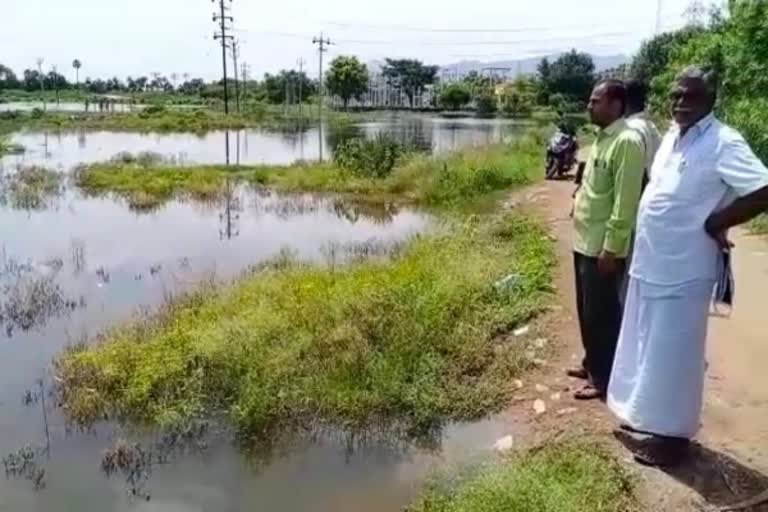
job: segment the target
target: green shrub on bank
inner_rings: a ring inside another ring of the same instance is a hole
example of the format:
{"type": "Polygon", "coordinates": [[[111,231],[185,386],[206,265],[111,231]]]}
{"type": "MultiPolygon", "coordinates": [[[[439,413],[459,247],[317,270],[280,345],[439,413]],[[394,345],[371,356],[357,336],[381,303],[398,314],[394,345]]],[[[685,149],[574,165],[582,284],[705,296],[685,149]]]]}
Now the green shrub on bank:
{"type": "Polygon", "coordinates": [[[110,331],[97,346],[69,350],[56,363],[62,401],[70,418],[86,425],[107,416],[163,425],[218,411],[226,412],[242,435],[254,441],[266,441],[289,431],[327,424],[350,430],[396,423],[410,432],[424,432],[448,420],[478,418],[501,407],[511,395],[513,377],[529,364],[523,344],[494,342],[495,334],[521,324],[541,309],[549,287],[553,254],[542,229],[522,216],[508,216],[490,221],[476,217],[464,224],[447,226],[441,233],[416,238],[389,261],[360,263],[336,269],[310,266],[280,260],[224,289],[205,291],[169,305],[154,320],[110,331]],[[524,276],[515,287],[500,292],[492,284],[511,272],[524,276]]]}
{"type": "Polygon", "coordinates": [[[354,138],[341,143],[334,151],[334,161],[339,168],[361,177],[374,178],[383,178],[391,174],[403,153],[403,149],[399,143],[390,136],[385,134],[379,134],[374,139],[354,138]]]}
{"type": "Polygon", "coordinates": [[[436,483],[408,512],[630,512],[636,508],[629,476],[614,456],[601,446],[581,443],[555,443],[541,449],[518,455],[483,469],[479,473],[447,488],[436,483]]]}
{"type": "MultiPolygon", "coordinates": [[[[168,162],[156,162],[153,156],[122,154],[109,162],[87,166],[76,171],[75,184],[90,193],[112,192],[126,198],[134,206],[153,204],[157,206],[174,197],[208,198],[229,179],[257,184],[282,191],[327,192],[364,196],[367,200],[394,199],[439,208],[449,208],[474,205],[479,198],[530,181],[530,173],[541,167],[543,140],[540,135],[528,135],[509,145],[500,145],[476,149],[471,148],[441,157],[418,154],[399,158],[392,171],[382,178],[371,176],[380,171],[350,172],[335,164],[310,163],[287,166],[257,166],[253,167],[211,166],[180,167],[168,162]]],[[[382,159],[388,163],[393,151],[384,148],[382,159]]]]}

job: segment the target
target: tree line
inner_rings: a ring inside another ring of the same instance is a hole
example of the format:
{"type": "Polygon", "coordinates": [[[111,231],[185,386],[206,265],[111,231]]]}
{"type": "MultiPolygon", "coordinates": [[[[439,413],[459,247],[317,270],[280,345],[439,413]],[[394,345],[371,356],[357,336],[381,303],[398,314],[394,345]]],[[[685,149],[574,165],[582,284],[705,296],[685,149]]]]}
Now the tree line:
{"type": "Polygon", "coordinates": [[[652,109],[659,115],[668,116],[668,93],[676,75],[686,66],[695,65],[707,67],[716,72],[720,83],[720,91],[717,112],[724,120],[742,132],[764,162],[768,159],[768,95],[768,0],[730,0],[726,8],[713,10],[708,21],[693,20],[688,26],[680,30],[662,34],[645,42],[630,63],[626,72],[627,76],[643,81],[650,88],[652,109]]]}

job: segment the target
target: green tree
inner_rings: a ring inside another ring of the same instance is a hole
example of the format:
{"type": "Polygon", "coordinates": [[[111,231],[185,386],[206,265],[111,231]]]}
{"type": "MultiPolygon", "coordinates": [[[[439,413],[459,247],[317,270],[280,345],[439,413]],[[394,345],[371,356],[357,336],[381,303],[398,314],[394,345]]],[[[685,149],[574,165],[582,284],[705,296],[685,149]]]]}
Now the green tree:
{"type": "Polygon", "coordinates": [[[536,85],[537,83],[536,94],[536,102],[540,105],[545,105],[549,104],[549,97],[552,92],[548,89],[551,83],[551,64],[548,58],[544,57],[537,66],[536,85]]]}
{"type": "Polygon", "coordinates": [[[558,57],[549,67],[549,77],[543,81],[549,93],[561,93],[573,101],[585,103],[588,99],[595,82],[595,67],[592,57],[588,54],[573,50],[558,57]]]}
{"type": "Polygon", "coordinates": [[[274,104],[279,104],[285,101],[287,92],[298,101],[298,91],[301,86],[302,99],[305,99],[316,94],[317,87],[316,82],[312,80],[303,72],[298,72],[294,70],[282,70],[279,74],[275,75],[265,74],[264,87],[266,91],[266,97],[268,102],[274,104]]]}
{"type": "Polygon", "coordinates": [[[0,89],[15,89],[21,86],[16,75],[10,68],[0,64],[0,89]]]}
{"type": "Polygon", "coordinates": [[[700,35],[703,31],[697,28],[687,28],[677,31],[664,33],[644,42],[638,52],[632,59],[629,68],[629,74],[631,78],[641,81],[649,86],[653,79],[664,72],[670,61],[673,50],[683,45],[693,37],[700,35]]]}
{"type": "Polygon", "coordinates": [[[409,100],[410,106],[413,107],[415,97],[424,91],[426,86],[435,83],[439,66],[426,66],[421,61],[410,59],[386,59],[386,64],[382,69],[382,74],[395,84],[402,88],[409,100]]]}
{"type": "Polygon", "coordinates": [[[82,66],[82,64],[80,60],[76,59],[74,59],[72,63],[72,67],[75,69],[76,75],[76,86],[79,87],[79,72],[82,66]]]}
{"type": "Polygon", "coordinates": [[[332,61],[326,80],[326,85],[328,92],[341,98],[346,109],[351,98],[360,98],[367,89],[369,77],[368,73],[367,66],[359,61],[356,57],[350,56],[340,56],[332,61]]]}
{"type": "Polygon", "coordinates": [[[502,92],[502,108],[505,114],[514,117],[522,117],[530,115],[536,102],[537,86],[536,81],[524,77],[520,77],[513,82],[506,85],[502,92]]]}
{"type": "Polygon", "coordinates": [[[458,110],[469,103],[471,100],[471,94],[469,89],[466,84],[460,82],[457,82],[446,85],[440,92],[439,101],[441,106],[450,110],[458,110]]]}
{"type": "Polygon", "coordinates": [[[497,112],[498,108],[498,98],[493,88],[487,86],[476,93],[474,99],[478,116],[491,116],[497,112]]]}

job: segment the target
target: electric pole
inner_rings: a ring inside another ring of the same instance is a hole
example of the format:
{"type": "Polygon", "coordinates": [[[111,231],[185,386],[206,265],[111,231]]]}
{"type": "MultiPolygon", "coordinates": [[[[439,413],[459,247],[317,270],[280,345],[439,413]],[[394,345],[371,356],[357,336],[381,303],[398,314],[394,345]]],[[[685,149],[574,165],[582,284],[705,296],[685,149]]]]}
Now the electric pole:
{"type": "Polygon", "coordinates": [[[656,16],[655,34],[658,35],[660,32],[661,28],[661,24],[663,5],[663,0],[658,0],[656,16]]]}
{"type": "Polygon", "coordinates": [[[44,92],[45,94],[44,85],[44,76],[43,72],[42,67],[44,60],[43,58],[37,58],[36,61],[38,67],[40,84],[41,92],[41,100],[43,104],[43,111],[46,112],[46,102],[44,92]]]}
{"type": "MultiPolygon", "coordinates": [[[[227,34],[228,27],[227,22],[234,23],[233,16],[226,14],[229,9],[226,5],[226,0],[218,0],[220,11],[218,14],[214,13],[212,18],[214,22],[219,23],[219,28],[220,32],[214,33],[214,40],[221,40],[223,75],[224,97],[224,108],[225,114],[229,114],[229,105],[227,73],[227,41],[234,39],[232,35],[227,34]]],[[[215,3],[217,0],[211,0],[215,3]]],[[[232,0],[227,0],[231,3],[232,0]]]]}
{"type": "Polygon", "coordinates": [[[297,62],[299,67],[298,84],[298,105],[299,117],[301,120],[302,114],[302,103],[303,99],[302,96],[303,90],[302,92],[303,80],[303,67],[305,63],[304,58],[299,58],[297,62]]]}
{"type": "Polygon", "coordinates": [[[57,106],[60,105],[59,92],[59,83],[58,79],[57,66],[54,65],[52,68],[53,82],[53,83],[55,90],[55,94],[56,102],[57,106]]]}
{"type": "Polygon", "coordinates": [[[238,47],[238,41],[233,38],[232,45],[232,53],[234,72],[235,91],[236,103],[236,109],[237,113],[240,113],[240,89],[238,79],[238,67],[237,62],[239,50],[238,47]]]}
{"type": "Polygon", "coordinates": [[[243,96],[247,96],[249,76],[249,67],[244,61],[241,65],[241,72],[240,76],[242,87],[242,92],[243,96]]]}
{"type": "Polygon", "coordinates": [[[313,38],[313,44],[318,44],[319,64],[319,80],[318,84],[319,88],[319,98],[318,103],[320,116],[322,116],[324,94],[323,85],[323,54],[328,51],[327,46],[334,44],[328,38],[324,38],[322,31],[320,35],[321,36],[313,38]]]}

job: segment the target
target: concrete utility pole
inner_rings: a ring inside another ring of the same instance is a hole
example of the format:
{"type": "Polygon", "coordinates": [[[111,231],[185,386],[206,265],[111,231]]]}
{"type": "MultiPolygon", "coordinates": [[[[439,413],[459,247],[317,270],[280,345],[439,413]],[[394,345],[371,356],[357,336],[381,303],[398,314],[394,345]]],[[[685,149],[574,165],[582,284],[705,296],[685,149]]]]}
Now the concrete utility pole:
{"type": "Polygon", "coordinates": [[[660,32],[661,28],[661,23],[663,7],[663,0],[658,0],[657,6],[656,19],[655,29],[655,33],[657,36],[660,32]]]}
{"type": "Polygon", "coordinates": [[[299,119],[302,115],[302,105],[303,97],[302,99],[303,93],[302,89],[303,83],[303,67],[306,61],[302,58],[299,58],[297,62],[299,67],[298,92],[298,107],[299,119]]]}
{"type": "Polygon", "coordinates": [[[232,53],[234,73],[235,90],[236,102],[236,109],[237,113],[240,113],[240,89],[238,79],[238,67],[237,62],[239,50],[239,46],[238,41],[233,39],[232,44],[232,53]]]}
{"type": "MultiPolygon", "coordinates": [[[[226,5],[226,0],[219,0],[219,13],[214,13],[212,18],[215,23],[219,23],[219,28],[220,32],[214,33],[214,40],[221,40],[223,75],[224,97],[224,106],[225,114],[229,114],[229,105],[227,73],[227,41],[234,39],[232,35],[227,34],[228,27],[227,22],[234,22],[233,16],[225,14],[229,9],[226,5]]],[[[218,0],[211,0],[215,3],[218,0]]],[[[227,0],[231,3],[232,0],[227,0]]]]}
{"type": "Polygon", "coordinates": [[[240,78],[242,86],[242,91],[243,96],[247,96],[249,76],[249,65],[244,61],[241,65],[241,71],[240,78]]]}
{"type": "Polygon", "coordinates": [[[53,78],[53,83],[55,90],[55,95],[57,107],[59,104],[60,106],[59,88],[58,74],[57,70],[57,66],[54,65],[52,68],[53,78]]]}
{"type": "Polygon", "coordinates": [[[41,92],[41,100],[43,105],[43,109],[44,113],[47,109],[46,106],[46,102],[44,94],[45,90],[44,89],[44,77],[42,67],[44,60],[43,58],[37,58],[36,61],[38,67],[41,92]]]}
{"type": "Polygon", "coordinates": [[[324,96],[323,83],[323,54],[328,51],[327,46],[334,44],[328,38],[324,38],[322,31],[320,35],[321,36],[313,38],[313,44],[318,44],[319,62],[319,91],[318,89],[319,97],[318,101],[320,116],[322,113],[324,96]]]}

